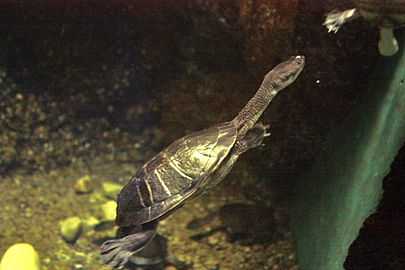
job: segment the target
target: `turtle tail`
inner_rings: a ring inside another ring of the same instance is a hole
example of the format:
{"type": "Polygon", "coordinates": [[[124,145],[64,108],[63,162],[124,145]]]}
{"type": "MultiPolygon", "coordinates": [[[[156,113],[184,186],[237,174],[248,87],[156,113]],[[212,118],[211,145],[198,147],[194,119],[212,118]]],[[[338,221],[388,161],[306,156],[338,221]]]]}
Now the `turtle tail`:
{"type": "Polygon", "coordinates": [[[156,234],[156,230],[152,229],[131,234],[123,238],[119,239],[105,241],[101,246],[100,251],[102,260],[107,264],[113,269],[122,269],[128,261],[131,256],[139,251],[147,244],[151,241],[156,234]]]}

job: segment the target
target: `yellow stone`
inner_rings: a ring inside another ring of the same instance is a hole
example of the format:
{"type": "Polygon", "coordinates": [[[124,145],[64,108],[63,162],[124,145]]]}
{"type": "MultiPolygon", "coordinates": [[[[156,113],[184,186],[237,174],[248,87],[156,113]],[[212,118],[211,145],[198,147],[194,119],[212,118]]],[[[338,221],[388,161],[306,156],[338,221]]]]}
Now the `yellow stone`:
{"type": "Polygon", "coordinates": [[[30,244],[26,243],[16,243],[7,249],[1,260],[0,265],[0,270],[40,270],[40,263],[38,254],[35,250],[30,244]]]}
{"type": "Polygon", "coordinates": [[[111,200],[106,202],[101,206],[103,214],[103,220],[106,221],[114,221],[116,217],[116,212],[117,204],[115,201],[111,200]]]}
{"type": "Polygon", "coordinates": [[[90,176],[91,175],[85,175],[77,179],[74,185],[74,190],[75,188],[76,193],[80,194],[84,194],[92,192],[94,188],[94,185],[90,176]]]}
{"type": "Polygon", "coordinates": [[[122,185],[112,182],[106,182],[108,181],[104,182],[103,181],[102,186],[103,192],[107,198],[114,199],[115,201],[116,197],[123,187],[122,185]]]}

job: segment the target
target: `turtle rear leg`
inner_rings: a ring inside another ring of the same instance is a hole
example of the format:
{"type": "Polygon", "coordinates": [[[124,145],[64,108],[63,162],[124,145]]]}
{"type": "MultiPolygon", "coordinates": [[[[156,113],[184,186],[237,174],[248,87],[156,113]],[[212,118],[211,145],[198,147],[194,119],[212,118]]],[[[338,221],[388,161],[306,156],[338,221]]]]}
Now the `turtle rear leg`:
{"type": "Polygon", "coordinates": [[[356,19],[361,16],[359,11],[356,9],[349,9],[341,12],[337,10],[334,10],[328,14],[323,24],[327,27],[328,31],[329,32],[333,32],[332,31],[336,33],[343,24],[353,20],[356,19]]]}
{"type": "Polygon", "coordinates": [[[236,142],[236,147],[238,148],[238,152],[239,154],[244,152],[252,148],[253,148],[264,145],[262,144],[264,138],[270,136],[270,133],[266,130],[271,126],[267,125],[263,125],[262,123],[256,123],[253,127],[249,129],[245,136],[236,142]]]}
{"type": "Polygon", "coordinates": [[[131,256],[139,251],[146,245],[151,241],[156,234],[155,228],[152,229],[138,232],[128,235],[123,238],[114,240],[109,240],[105,242],[101,245],[100,251],[102,260],[107,264],[113,269],[122,269],[128,261],[131,256]]]}
{"type": "Polygon", "coordinates": [[[391,56],[395,54],[398,50],[399,49],[397,40],[396,39],[393,32],[394,31],[392,28],[380,27],[380,39],[378,45],[379,51],[381,55],[386,56],[391,56]]]}

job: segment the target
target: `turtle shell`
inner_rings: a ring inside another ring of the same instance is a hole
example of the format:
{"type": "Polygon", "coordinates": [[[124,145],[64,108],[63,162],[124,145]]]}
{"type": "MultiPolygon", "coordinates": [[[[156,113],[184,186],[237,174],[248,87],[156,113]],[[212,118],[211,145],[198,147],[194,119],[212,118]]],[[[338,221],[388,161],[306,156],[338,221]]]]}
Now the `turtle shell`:
{"type": "Polygon", "coordinates": [[[405,26],[405,1],[401,0],[356,0],[355,3],[361,13],[363,18],[368,21],[373,22],[381,26],[392,28],[401,27],[405,26]]]}
{"type": "Polygon", "coordinates": [[[237,130],[233,122],[228,122],[223,124],[190,134],[176,141],[154,157],[144,165],[140,169],[125,187],[121,191],[117,199],[118,205],[116,222],[118,226],[124,227],[132,225],[140,225],[158,218],[179,206],[187,199],[207,183],[208,179],[218,168],[229,153],[235,143],[237,135],[237,130]]]}

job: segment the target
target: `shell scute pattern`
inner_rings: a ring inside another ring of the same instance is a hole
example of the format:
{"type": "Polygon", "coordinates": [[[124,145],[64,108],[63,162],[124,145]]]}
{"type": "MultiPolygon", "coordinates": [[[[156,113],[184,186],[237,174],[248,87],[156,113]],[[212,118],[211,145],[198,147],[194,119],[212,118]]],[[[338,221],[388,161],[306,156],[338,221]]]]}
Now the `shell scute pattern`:
{"type": "Polygon", "coordinates": [[[127,186],[124,187],[119,196],[120,204],[117,211],[117,222],[125,226],[132,225],[142,224],[158,217],[164,214],[180,204],[196,191],[200,182],[208,177],[220,164],[229,152],[236,140],[237,130],[233,123],[229,122],[218,126],[193,133],[178,140],[153,158],[142,167],[127,186]],[[128,220],[128,215],[131,215],[132,224],[122,224],[121,220],[128,220]],[[120,215],[125,215],[127,218],[120,218],[120,215]]]}

